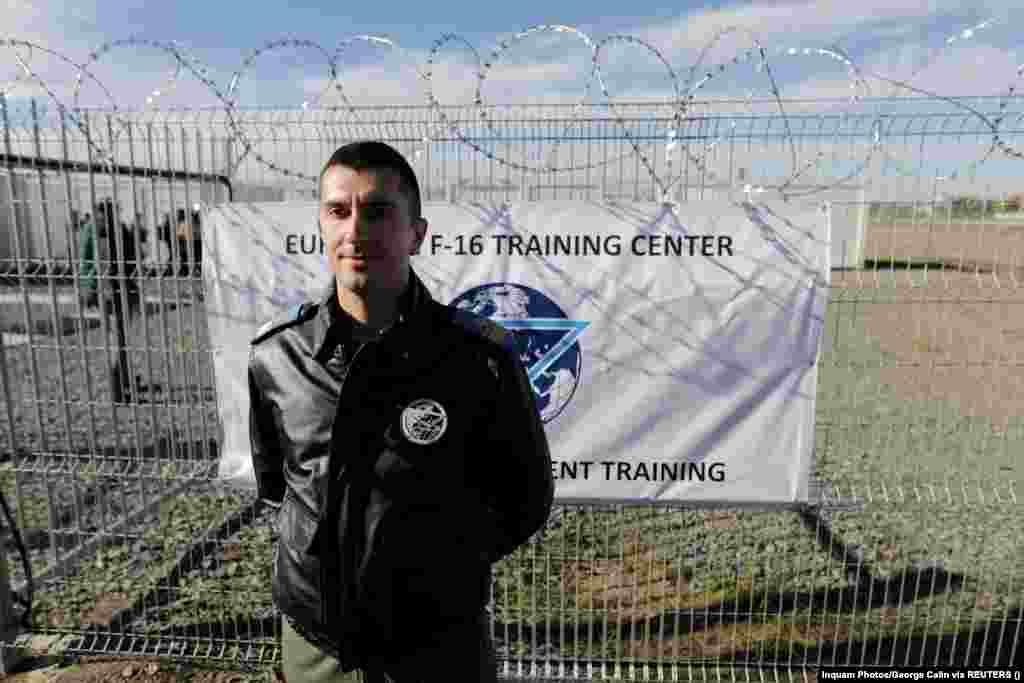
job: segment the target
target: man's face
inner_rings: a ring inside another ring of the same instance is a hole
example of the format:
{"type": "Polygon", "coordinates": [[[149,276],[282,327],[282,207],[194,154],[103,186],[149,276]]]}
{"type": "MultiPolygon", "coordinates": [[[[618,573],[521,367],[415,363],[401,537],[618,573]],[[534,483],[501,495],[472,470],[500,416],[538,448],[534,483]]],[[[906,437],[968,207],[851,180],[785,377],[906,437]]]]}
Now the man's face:
{"type": "Polygon", "coordinates": [[[409,199],[400,191],[400,176],[389,169],[357,171],[341,166],[333,166],[324,175],[321,187],[319,222],[329,267],[341,287],[360,294],[373,290],[396,290],[404,283],[408,270],[410,255],[417,253],[426,231],[426,222],[421,219],[411,219],[409,211],[409,199]]]}

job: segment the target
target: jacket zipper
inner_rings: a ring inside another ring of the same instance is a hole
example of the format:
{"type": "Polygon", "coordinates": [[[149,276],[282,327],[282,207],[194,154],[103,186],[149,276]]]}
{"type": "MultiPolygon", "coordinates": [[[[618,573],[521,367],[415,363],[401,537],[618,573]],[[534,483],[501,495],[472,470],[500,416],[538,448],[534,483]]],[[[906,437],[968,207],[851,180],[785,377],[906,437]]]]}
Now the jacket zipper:
{"type": "MultiPolygon", "coordinates": [[[[348,368],[342,378],[339,388],[337,406],[341,406],[342,402],[343,392],[348,379],[352,375],[356,362],[363,351],[369,344],[366,342],[362,342],[353,354],[351,361],[348,365],[348,368]]],[[[332,421],[332,435],[333,433],[334,425],[332,421]]],[[[340,480],[340,475],[335,479],[340,480]]],[[[330,460],[327,467],[330,468],[330,460]]],[[[329,498],[329,489],[328,496],[329,498]]]]}
{"type": "MultiPolygon", "coordinates": [[[[372,343],[376,343],[378,350],[384,342],[384,338],[379,338],[374,342],[362,342],[353,354],[347,370],[341,381],[339,388],[337,406],[342,406],[343,393],[347,382],[356,369],[356,363],[361,353],[372,343]]],[[[327,611],[330,606],[326,589],[327,582],[325,554],[322,553],[320,578],[322,623],[330,631],[327,611]]],[[[326,521],[333,507],[337,507],[331,497],[332,485],[341,480],[340,470],[338,475],[334,478],[328,477],[325,506],[325,510],[321,512],[321,525],[326,521]]],[[[347,592],[349,584],[355,577],[344,575],[345,582],[341,589],[347,592]]],[[[399,320],[387,333],[391,333],[403,323],[399,320]]],[[[338,547],[339,564],[345,560],[342,556],[342,548],[338,547]]],[[[336,540],[340,529],[334,528],[333,532],[336,540]]],[[[333,441],[334,424],[332,421],[332,445],[333,441]]],[[[368,545],[371,539],[369,533],[366,541],[368,545]]],[[[326,536],[320,540],[323,545],[326,541],[326,536]]],[[[332,462],[328,459],[328,473],[332,462]]]]}
{"type": "MultiPolygon", "coordinates": [[[[325,546],[328,542],[327,537],[330,534],[326,533],[320,538],[321,548],[320,578],[321,594],[321,622],[327,630],[331,630],[328,620],[329,598],[335,596],[326,594],[327,578],[327,555],[325,546]]],[[[333,508],[337,507],[332,497],[333,482],[341,480],[340,470],[338,475],[334,478],[328,477],[324,508],[320,513],[318,526],[324,525],[328,519],[333,508]]],[[[342,404],[343,392],[348,379],[352,374],[359,356],[368,344],[363,341],[355,351],[342,379],[339,388],[335,419],[337,418],[337,410],[342,404]]],[[[344,559],[340,548],[338,548],[338,557],[339,565],[344,559]]],[[[336,542],[339,529],[327,530],[333,534],[336,542]]],[[[349,578],[345,576],[346,584],[340,589],[347,592],[347,582],[349,578]]],[[[327,469],[329,474],[332,462],[329,456],[327,469]]],[[[332,420],[332,438],[335,425],[332,420]]],[[[333,447],[333,438],[329,447],[333,447]]],[[[333,456],[333,448],[330,455],[333,456]]]]}

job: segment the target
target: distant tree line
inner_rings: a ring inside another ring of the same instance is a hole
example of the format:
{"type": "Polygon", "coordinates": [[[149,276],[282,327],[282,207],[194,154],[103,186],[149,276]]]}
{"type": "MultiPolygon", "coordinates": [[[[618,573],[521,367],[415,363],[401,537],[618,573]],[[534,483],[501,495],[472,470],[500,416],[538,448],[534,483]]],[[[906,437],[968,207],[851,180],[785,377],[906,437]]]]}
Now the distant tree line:
{"type": "Polygon", "coordinates": [[[930,202],[926,201],[910,202],[872,202],[869,209],[871,219],[876,220],[911,219],[915,217],[937,215],[955,218],[980,218],[989,217],[999,214],[1020,212],[1024,206],[1024,194],[1016,194],[998,199],[985,198],[969,195],[957,195],[941,201],[930,202]]]}

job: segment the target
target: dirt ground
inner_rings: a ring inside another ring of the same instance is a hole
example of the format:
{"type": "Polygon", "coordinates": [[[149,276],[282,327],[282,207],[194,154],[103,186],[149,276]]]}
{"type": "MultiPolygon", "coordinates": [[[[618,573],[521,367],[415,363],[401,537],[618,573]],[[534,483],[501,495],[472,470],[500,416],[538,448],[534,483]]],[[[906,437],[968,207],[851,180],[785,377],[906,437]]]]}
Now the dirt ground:
{"type": "Polygon", "coordinates": [[[884,263],[914,260],[937,262],[941,261],[950,266],[972,270],[977,266],[981,270],[994,270],[1000,274],[1024,268],[1024,224],[971,221],[963,219],[949,220],[937,216],[933,219],[920,219],[916,224],[912,221],[866,225],[863,259],[884,263]]]}
{"type": "Polygon", "coordinates": [[[181,665],[156,658],[125,659],[107,656],[83,656],[76,661],[48,664],[40,659],[27,659],[16,669],[25,671],[0,678],[7,683],[109,683],[114,680],[131,683],[285,683],[285,678],[279,670],[263,673],[217,670],[205,670],[193,665],[181,665]]]}
{"type": "Polygon", "coordinates": [[[997,428],[1024,414],[1024,369],[1021,365],[1024,318],[1020,289],[1024,282],[1024,225],[998,224],[950,225],[868,225],[863,256],[878,262],[874,269],[834,272],[831,282],[833,299],[858,300],[855,306],[845,302],[842,314],[856,316],[855,327],[861,329],[897,360],[878,369],[880,379],[908,400],[941,398],[959,404],[964,415],[989,418],[997,428]],[[945,263],[946,269],[907,270],[905,266],[888,267],[894,259],[897,263],[915,260],[945,263]]]}
{"type": "MultiPolygon", "coordinates": [[[[1,678],[6,683],[106,683],[123,681],[129,683],[287,683],[279,670],[260,675],[228,671],[176,670],[175,664],[145,659],[112,661],[108,659],[94,657],[75,665],[46,667],[1,678]]],[[[676,657],[727,653],[736,647],[738,632],[747,630],[734,624],[727,634],[716,631],[701,637],[699,652],[682,647],[674,642],[666,642],[656,651],[641,649],[627,653],[632,656],[651,656],[676,657]]],[[[694,683],[730,683],[734,681],[764,681],[764,676],[757,673],[734,671],[727,666],[721,669],[713,669],[702,672],[695,670],[691,672],[694,683]]],[[[817,683],[816,672],[798,670],[790,671],[776,670],[772,679],[780,683],[817,683]]],[[[745,636],[752,637],[759,628],[755,627],[745,636]]]]}
{"type": "MultiPolygon", "coordinates": [[[[80,662],[73,664],[54,664],[7,676],[3,680],[8,683],[108,683],[114,681],[132,683],[285,683],[284,677],[277,671],[260,674],[239,671],[209,670],[200,670],[196,667],[181,666],[157,659],[117,659],[98,657],[83,657],[80,662]]],[[[26,666],[32,666],[33,662],[28,662],[26,666]]]]}

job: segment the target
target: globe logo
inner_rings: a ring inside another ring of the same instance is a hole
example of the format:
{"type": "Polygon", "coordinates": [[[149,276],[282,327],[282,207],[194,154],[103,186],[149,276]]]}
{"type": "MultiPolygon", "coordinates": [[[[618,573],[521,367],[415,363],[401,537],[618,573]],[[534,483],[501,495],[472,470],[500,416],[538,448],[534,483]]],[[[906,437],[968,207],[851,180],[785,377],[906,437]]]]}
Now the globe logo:
{"type": "Polygon", "coordinates": [[[549,423],[561,414],[574,395],[581,377],[582,355],[578,339],[589,322],[570,320],[558,305],[542,293],[525,285],[503,282],[486,284],[467,290],[454,299],[451,305],[495,321],[514,334],[521,359],[535,393],[543,423],[549,423]]]}
{"type": "Polygon", "coordinates": [[[404,409],[401,418],[402,430],[406,437],[414,443],[422,445],[429,445],[439,440],[446,430],[447,424],[447,414],[441,405],[435,401],[428,399],[420,399],[413,402],[404,409]]]}

